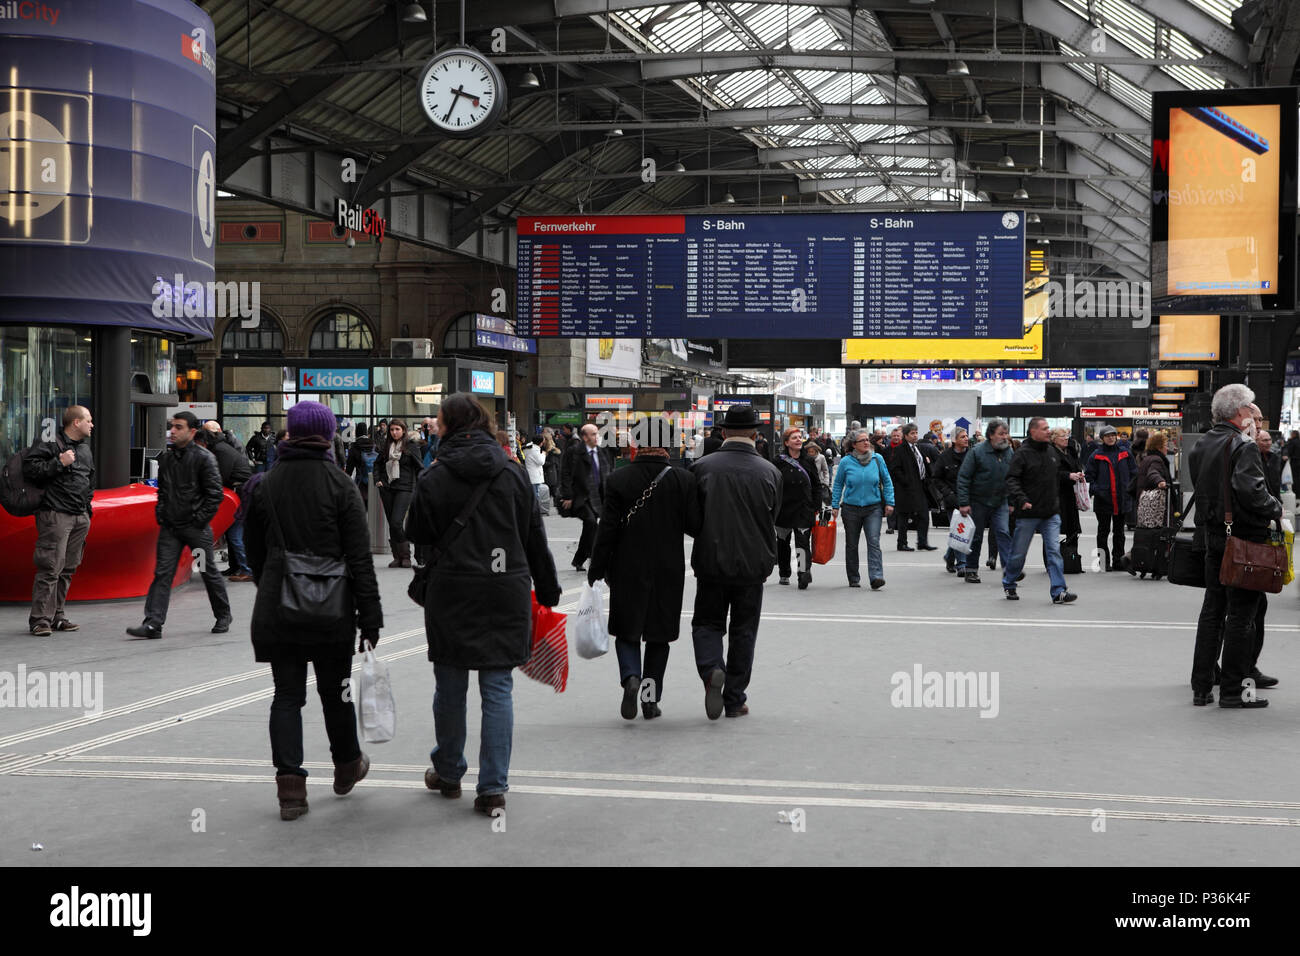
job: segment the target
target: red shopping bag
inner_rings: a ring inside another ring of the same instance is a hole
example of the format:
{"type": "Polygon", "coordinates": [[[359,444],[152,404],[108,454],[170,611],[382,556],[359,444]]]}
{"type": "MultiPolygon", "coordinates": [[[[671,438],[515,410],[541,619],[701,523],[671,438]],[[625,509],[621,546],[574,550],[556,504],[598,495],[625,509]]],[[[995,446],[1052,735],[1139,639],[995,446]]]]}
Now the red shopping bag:
{"type": "Polygon", "coordinates": [[[533,679],[553,687],[558,694],[566,689],[569,670],[568,649],[565,631],[566,616],[546,607],[539,605],[534,592],[531,597],[532,603],[532,629],[530,658],[519,670],[533,679]]]}
{"type": "Polygon", "coordinates": [[[828,517],[818,520],[812,530],[812,561],[817,564],[827,565],[834,557],[836,548],[836,522],[833,514],[828,513],[828,517]]]}

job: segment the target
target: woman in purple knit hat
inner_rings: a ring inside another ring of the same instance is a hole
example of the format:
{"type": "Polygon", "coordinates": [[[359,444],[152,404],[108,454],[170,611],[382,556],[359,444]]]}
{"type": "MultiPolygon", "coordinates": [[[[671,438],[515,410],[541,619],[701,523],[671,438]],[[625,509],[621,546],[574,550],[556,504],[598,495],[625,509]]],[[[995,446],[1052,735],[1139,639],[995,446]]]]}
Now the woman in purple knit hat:
{"type": "Polygon", "coordinates": [[[351,672],[353,646],[358,637],[375,645],[383,622],[379,591],[370,549],[366,512],[357,486],[332,460],[332,439],[336,432],[336,418],[328,406],[305,400],[288,410],[288,437],[278,443],[275,469],[252,478],[244,488],[247,505],[247,555],[258,589],[250,630],[257,661],[270,663],[275,687],[270,713],[270,736],[282,820],[292,820],[308,812],[301,712],[306,702],[307,663],[314,666],[334,768],[334,793],[346,796],[366,774],[370,765],[358,742],[354,705],[342,689],[351,672]],[[304,553],[343,560],[348,571],[345,581],[353,611],[329,626],[306,625],[281,610],[281,586],[284,574],[283,552],[304,553]]]}

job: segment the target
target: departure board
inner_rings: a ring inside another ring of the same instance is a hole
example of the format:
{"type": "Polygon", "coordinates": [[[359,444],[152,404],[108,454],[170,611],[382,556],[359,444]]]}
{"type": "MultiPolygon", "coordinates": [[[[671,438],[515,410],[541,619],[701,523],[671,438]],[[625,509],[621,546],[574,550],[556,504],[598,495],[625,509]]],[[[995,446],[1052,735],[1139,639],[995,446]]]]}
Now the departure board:
{"type": "Polygon", "coordinates": [[[517,334],[526,337],[807,338],[1021,338],[1024,318],[1024,216],[1018,212],[809,214],[523,217],[517,221],[517,334]]]}

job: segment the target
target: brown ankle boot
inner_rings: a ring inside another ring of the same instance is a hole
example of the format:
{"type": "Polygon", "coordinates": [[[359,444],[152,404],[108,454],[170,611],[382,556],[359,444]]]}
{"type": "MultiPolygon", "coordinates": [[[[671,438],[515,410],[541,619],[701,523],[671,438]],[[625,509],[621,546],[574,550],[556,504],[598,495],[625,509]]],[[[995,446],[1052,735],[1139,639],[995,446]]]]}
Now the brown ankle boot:
{"type": "Polygon", "coordinates": [[[297,774],[278,774],[276,778],[281,819],[287,821],[295,820],[299,817],[307,814],[309,809],[306,797],[306,778],[297,774]]]}
{"type": "Polygon", "coordinates": [[[356,760],[335,767],[333,789],[336,794],[342,796],[351,792],[357,782],[365,778],[370,767],[370,762],[367,756],[363,753],[356,760]]]}

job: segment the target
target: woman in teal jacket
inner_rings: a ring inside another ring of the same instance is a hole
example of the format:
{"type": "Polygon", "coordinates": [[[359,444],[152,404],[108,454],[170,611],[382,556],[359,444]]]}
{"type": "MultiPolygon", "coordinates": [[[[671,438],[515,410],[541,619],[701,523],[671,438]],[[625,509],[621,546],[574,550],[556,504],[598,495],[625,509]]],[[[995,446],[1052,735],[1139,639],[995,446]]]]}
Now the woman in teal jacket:
{"type": "Polygon", "coordinates": [[[884,586],[883,559],[879,541],[882,518],[893,513],[894,491],[888,468],[882,457],[873,451],[869,431],[859,429],[850,436],[850,453],[843,457],[836,471],[832,492],[832,508],[837,516],[842,507],[844,514],[846,570],[850,587],[859,587],[858,537],[865,527],[867,541],[869,582],[874,591],[884,586]]]}

